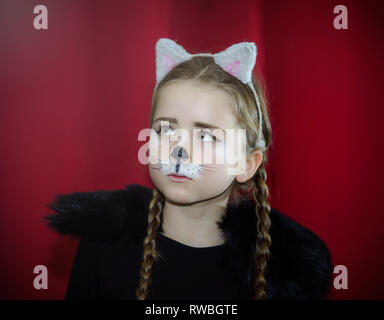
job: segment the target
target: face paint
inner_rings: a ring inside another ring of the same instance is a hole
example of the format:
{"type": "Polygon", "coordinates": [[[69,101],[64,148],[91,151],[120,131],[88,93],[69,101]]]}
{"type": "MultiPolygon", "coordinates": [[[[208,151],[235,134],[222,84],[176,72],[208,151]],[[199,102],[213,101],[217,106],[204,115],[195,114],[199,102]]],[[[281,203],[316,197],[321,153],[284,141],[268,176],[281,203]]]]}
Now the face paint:
{"type": "Polygon", "coordinates": [[[187,177],[194,180],[198,179],[202,176],[206,176],[215,172],[212,165],[207,164],[181,163],[179,161],[175,164],[170,163],[166,163],[158,158],[150,157],[155,160],[156,163],[154,165],[150,165],[150,168],[160,170],[163,174],[168,175],[172,174],[187,177]]]}

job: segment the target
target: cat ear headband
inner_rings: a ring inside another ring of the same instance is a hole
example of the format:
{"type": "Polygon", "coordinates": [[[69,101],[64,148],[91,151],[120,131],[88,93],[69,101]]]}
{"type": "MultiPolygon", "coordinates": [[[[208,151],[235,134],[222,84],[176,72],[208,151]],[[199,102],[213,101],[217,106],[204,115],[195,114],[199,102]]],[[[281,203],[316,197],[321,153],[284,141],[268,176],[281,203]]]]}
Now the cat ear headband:
{"type": "Polygon", "coordinates": [[[161,38],[156,42],[156,87],[166,74],[177,65],[180,63],[190,59],[194,56],[210,56],[214,58],[215,62],[226,71],[240,80],[245,84],[250,86],[254,94],[257,105],[259,117],[259,130],[258,139],[256,143],[256,147],[265,147],[265,142],[262,136],[262,115],[259,100],[251,79],[254,66],[256,61],[257,48],[254,42],[243,42],[232,45],[226,49],[216,54],[204,53],[190,54],[181,46],[171,39],[161,38]]]}

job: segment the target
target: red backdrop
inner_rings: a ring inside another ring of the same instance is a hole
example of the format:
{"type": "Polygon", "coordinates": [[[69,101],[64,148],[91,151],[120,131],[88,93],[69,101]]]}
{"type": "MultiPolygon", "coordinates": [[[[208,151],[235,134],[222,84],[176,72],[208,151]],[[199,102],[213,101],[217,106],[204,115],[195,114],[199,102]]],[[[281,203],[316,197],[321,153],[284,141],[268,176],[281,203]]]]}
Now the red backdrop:
{"type": "Polygon", "coordinates": [[[380,15],[384,6],[378,1],[302,1],[296,0],[236,1],[105,1],[0,1],[0,175],[0,235],[1,239],[0,294],[1,299],[63,299],[78,241],[56,235],[44,226],[41,217],[50,212],[47,206],[56,194],[104,189],[119,189],[130,183],[152,186],[147,170],[138,162],[137,151],[144,142],[137,141],[138,131],[148,127],[151,97],[155,83],[155,43],[161,36],[174,39],[190,52],[206,51],[216,52],[240,41],[254,41],[258,46],[257,69],[266,79],[271,105],[270,111],[274,141],[269,153],[268,178],[272,205],[317,233],[328,244],[335,265],[345,265],[348,270],[348,290],[332,290],[329,299],[384,299],[384,265],[382,232],[384,207],[380,197],[383,190],[383,178],[380,122],[384,116],[381,93],[383,81],[383,23],[380,15]],[[35,30],[33,26],[33,7],[42,3],[48,7],[48,30],[35,30]],[[333,26],[333,8],[340,3],[348,8],[348,30],[336,30],[333,26]],[[34,265],[47,265],[49,277],[47,290],[34,290],[34,265]]]}

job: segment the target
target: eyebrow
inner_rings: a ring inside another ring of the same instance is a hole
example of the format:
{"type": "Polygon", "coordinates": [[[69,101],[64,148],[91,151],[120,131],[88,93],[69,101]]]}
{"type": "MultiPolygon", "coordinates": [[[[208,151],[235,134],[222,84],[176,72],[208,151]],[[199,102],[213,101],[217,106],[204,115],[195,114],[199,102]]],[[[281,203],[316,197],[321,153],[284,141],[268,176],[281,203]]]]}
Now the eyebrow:
{"type": "MultiPolygon", "coordinates": [[[[215,129],[219,129],[223,130],[223,129],[217,126],[198,121],[199,122],[194,122],[194,126],[196,127],[205,128],[215,129]]],[[[169,122],[177,124],[178,123],[176,118],[166,117],[159,117],[153,121],[154,123],[161,120],[165,121],[169,121],[169,122]]]]}

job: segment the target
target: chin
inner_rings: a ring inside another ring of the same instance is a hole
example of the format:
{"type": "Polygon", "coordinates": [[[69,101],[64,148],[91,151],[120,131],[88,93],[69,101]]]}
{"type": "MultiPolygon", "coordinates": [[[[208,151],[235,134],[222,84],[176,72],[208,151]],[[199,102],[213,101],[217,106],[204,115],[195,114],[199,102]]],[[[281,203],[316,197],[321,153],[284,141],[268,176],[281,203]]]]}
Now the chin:
{"type": "Polygon", "coordinates": [[[190,186],[190,182],[184,183],[180,183],[169,182],[162,184],[160,187],[162,192],[167,200],[170,201],[177,203],[184,204],[192,203],[198,201],[195,196],[193,190],[191,190],[190,186]]]}
{"type": "Polygon", "coordinates": [[[165,198],[171,201],[179,203],[188,203],[192,201],[192,196],[193,192],[191,186],[192,181],[182,183],[178,183],[170,181],[168,177],[162,173],[150,171],[150,175],[153,183],[156,188],[165,196],[165,198]]]}

